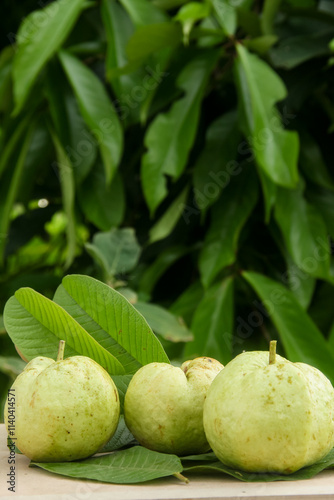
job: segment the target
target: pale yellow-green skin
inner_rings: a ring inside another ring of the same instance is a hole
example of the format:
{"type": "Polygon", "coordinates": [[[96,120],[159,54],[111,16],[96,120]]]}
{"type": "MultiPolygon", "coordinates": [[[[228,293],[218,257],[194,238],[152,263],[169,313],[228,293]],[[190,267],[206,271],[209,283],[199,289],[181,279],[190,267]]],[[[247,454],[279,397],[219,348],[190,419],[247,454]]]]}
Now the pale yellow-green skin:
{"type": "MultiPolygon", "coordinates": [[[[98,364],[90,358],[82,356],[75,356],[56,362],[50,358],[42,357],[35,358],[28,363],[24,370],[16,379],[12,387],[15,391],[15,432],[16,444],[20,451],[31,459],[37,462],[51,462],[70,461],[88,457],[95,453],[111,438],[115,431],[118,423],[120,411],[119,395],[116,386],[107,372],[98,364]]],[[[4,413],[6,426],[8,431],[8,408],[7,401],[4,413]]]]}
{"type": "Polygon", "coordinates": [[[204,426],[207,438],[213,450],[222,463],[228,466],[251,472],[272,472],[288,474],[316,462],[326,455],[334,447],[334,390],[329,380],[317,369],[309,365],[301,363],[293,363],[278,355],[274,364],[269,364],[269,353],[256,351],[242,353],[232,360],[216,378],[210,388],[204,407],[204,426]]]}
{"type": "Polygon", "coordinates": [[[223,367],[218,361],[211,358],[201,357],[184,363],[181,368],[164,363],[155,362],[144,366],[137,371],[130,383],[126,393],[124,411],[126,424],[140,444],[152,450],[184,456],[190,454],[205,452],[210,449],[203,428],[203,405],[208,390],[213,380],[223,367]]]}

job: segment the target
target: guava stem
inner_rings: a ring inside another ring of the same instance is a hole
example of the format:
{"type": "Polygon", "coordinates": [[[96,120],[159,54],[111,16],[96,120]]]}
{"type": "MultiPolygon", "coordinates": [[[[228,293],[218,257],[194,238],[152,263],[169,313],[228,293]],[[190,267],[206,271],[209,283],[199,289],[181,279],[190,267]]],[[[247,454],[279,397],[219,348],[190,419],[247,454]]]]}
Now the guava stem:
{"type": "Polygon", "coordinates": [[[271,342],[270,340],[269,355],[269,364],[274,364],[276,361],[276,350],[277,342],[276,340],[272,340],[271,342]]]}
{"type": "Polygon", "coordinates": [[[59,344],[57,357],[57,361],[62,361],[64,357],[65,342],[64,340],[60,340],[59,344]]]}
{"type": "Polygon", "coordinates": [[[180,480],[181,481],[187,484],[189,483],[189,479],[184,476],[183,475],[179,473],[176,473],[172,475],[174,476],[180,480]]]}

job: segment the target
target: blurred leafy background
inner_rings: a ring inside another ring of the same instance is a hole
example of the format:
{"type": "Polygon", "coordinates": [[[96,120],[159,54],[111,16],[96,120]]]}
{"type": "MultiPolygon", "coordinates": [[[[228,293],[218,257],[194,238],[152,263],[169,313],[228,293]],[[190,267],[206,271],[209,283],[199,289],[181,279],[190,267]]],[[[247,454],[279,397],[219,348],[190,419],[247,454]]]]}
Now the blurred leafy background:
{"type": "MultiPolygon", "coordinates": [[[[0,311],[17,288],[28,286],[51,298],[64,275],[74,273],[91,275],[119,290],[143,314],[160,339],[172,363],[200,355],[209,355],[225,363],[242,350],[267,349],[270,338],[279,339],[279,352],[292,360],[308,362],[323,370],[334,383],[334,277],[332,251],[334,232],[333,138],[334,124],[334,2],[326,0],[215,0],[199,1],[173,0],[61,0],[50,2],[30,0],[1,2],[2,43],[0,57],[0,266],[0,311]]],[[[0,361],[1,407],[12,382],[24,365],[7,333],[0,315],[0,361]]]]}

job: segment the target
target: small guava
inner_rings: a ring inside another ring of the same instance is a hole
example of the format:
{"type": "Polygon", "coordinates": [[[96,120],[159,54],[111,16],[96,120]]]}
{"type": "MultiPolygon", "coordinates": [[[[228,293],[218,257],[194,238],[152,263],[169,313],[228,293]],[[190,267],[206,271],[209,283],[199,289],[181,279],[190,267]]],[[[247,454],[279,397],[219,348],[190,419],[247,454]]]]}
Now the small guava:
{"type": "Polygon", "coordinates": [[[140,444],[152,450],[184,456],[190,454],[203,453],[210,449],[203,428],[203,405],[208,390],[214,378],[223,369],[223,365],[217,360],[206,357],[201,357],[184,362],[181,367],[176,367],[170,364],[154,362],[144,366],[137,371],[130,382],[125,397],[124,411],[126,424],[140,444]]]}
{"type": "Polygon", "coordinates": [[[63,359],[64,344],[61,340],[57,361],[46,357],[38,357],[30,361],[22,372],[16,379],[10,391],[14,399],[6,403],[4,413],[6,428],[10,437],[16,439],[15,444],[21,452],[35,462],[53,462],[70,461],[85,458],[94,454],[110,439],[116,430],[120,413],[120,405],[118,391],[112,379],[105,369],[93,360],[84,356],[75,356],[63,359]]]}

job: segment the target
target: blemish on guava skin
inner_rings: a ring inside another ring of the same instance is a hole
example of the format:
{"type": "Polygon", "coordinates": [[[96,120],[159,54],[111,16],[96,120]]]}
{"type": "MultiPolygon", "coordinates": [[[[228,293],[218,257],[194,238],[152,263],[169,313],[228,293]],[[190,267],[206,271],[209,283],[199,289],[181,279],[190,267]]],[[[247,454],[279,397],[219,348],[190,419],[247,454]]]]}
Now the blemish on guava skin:
{"type": "Polygon", "coordinates": [[[269,394],[265,402],[266,405],[274,404],[274,400],[273,399],[269,394]]]}

